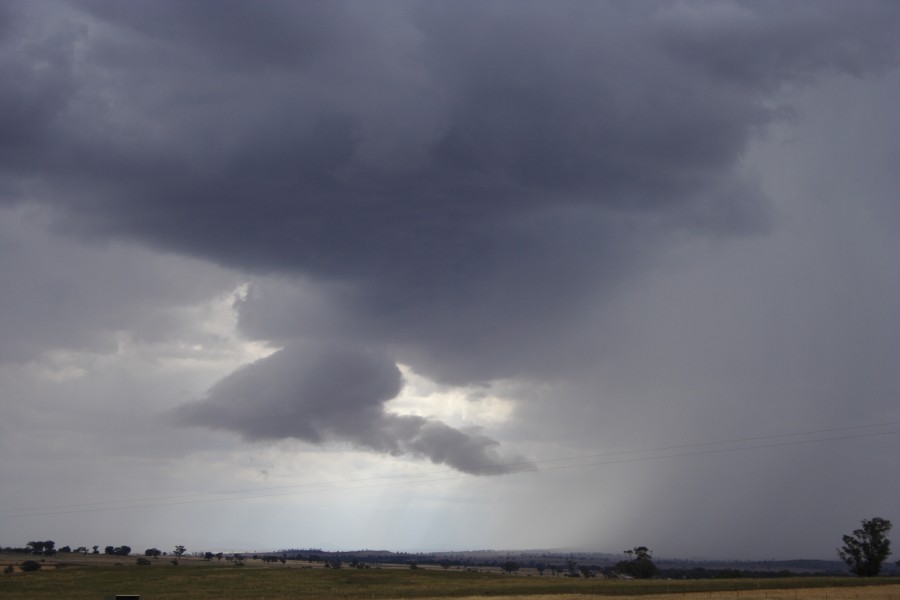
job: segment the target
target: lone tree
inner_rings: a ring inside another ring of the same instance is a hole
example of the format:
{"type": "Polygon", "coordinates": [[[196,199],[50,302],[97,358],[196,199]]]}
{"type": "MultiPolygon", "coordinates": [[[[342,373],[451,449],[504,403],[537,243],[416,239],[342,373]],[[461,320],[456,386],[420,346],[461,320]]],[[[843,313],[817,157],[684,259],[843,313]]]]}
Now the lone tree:
{"type": "Polygon", "coordinates": [[[614,568],[618,573],[628,575],[635,578],[642,579],[648,579],[654,577],[658,572],[657,566],[652,562],[651,551],[646,547],[640,546],[623,552],[628,558],[616,564],[614,568]]]}
{"type": "Polygon", "coordinates": [[[501,569],[508,574],[516,573],[519,569],[519,566],[517,562],[511,561],[507,561],[501,564],[501,569]]]}
{"type": "Polygon", "coordinates": [[[855,529],[852,535],[842,535],[844,546],[838,549],[839,556],[856,576],[867,577],[877,576],[880,572],[882,564],[891,553],[890,548],[890,540],[886,538],[893,525],[889,520],[878,517],[867,520],[863,520],[861,529],[855,529]]]}

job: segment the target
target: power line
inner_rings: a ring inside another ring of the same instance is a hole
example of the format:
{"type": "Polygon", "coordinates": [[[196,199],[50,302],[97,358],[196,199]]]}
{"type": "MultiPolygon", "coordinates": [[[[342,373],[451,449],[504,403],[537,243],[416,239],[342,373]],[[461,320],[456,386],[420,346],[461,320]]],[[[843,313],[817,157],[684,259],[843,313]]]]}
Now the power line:
{"type": "MultiPolygon", "coordinates": [[[[246,489],[127,499],[41,507],[0,509],[0,518],[32,517],[82,513],[235,501],[338,491],[347,491],[439,482],[464,478],[468,475],[452,469],[443,469],[423,473],[381,476],[246,489]],[[365,485],[353,485],[367,482],[381,482],[365,485]],[[440,477],[435,476],[452,473],[452,476],[440,477]]],[[[880,431],[822,438],[792,440],[763,444],[745,445],[753,442],[900,425],[900,421],[739,438],[716,441],[698,442],[643,449],[614,451],[576,456],[482,466],[471,470],[495,471],[505,474],[510,474],[582,468],[712,454],[739,452],[749,450],[782,447],[899,434],[900,430],[880,431]],[[704,447],[708,449],[668,454],[657,453],[704,447]],[[736,447],[708,448],[713,445],[746,444],[736,447]],[[600,458],[614,458],[610,460],[590,462],[577,462],[600,458]],[[652,454],[648,456],[621,457],[636,454],[652,454]],[[549,464],[567,462],[574,464],[549,464]]]]}

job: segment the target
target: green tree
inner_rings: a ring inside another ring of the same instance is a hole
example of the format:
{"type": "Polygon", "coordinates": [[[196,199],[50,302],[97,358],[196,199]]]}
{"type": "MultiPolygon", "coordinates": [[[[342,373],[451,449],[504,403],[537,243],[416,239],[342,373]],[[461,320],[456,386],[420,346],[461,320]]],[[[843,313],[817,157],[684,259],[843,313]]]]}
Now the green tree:
{"type": "Polygon", "coordinates": [[[162,553],[160,550],[154,547],[155,548],[150,548],[145,550],[144,555],[150,557],[159,557],[162,553]]]}
{"type": "Polygon", "coordinates": [[[838,551],[839,556],[850,568],[855,575],[862,577],[877,576],[880,572],[882,564],[891,553],[890,546],[890,540],[886,537],[892,527],[892,523],[888,520],[878,517],[861,521],[862,528],[854,530],[853,535],[842,535],[844,544],[838,551]]]}
{"type": "Polygon", "coordinates": [[[648,579],[653,577],[657,574],[658,570],[656,566],[652,561],[651,552],[647,547],[641,546],[623,552],[628,558],[616,564],[614,568],[618,573],[628,575],[635,578],[642,579],[648,579]]]}
{"type": "Polygon", "coordinates": [[[173,554],[177,557],[181,557],[186,551],[185,546],[181,545],[177,545],[179,546],[176,546],[172,554],[173,554]]]}

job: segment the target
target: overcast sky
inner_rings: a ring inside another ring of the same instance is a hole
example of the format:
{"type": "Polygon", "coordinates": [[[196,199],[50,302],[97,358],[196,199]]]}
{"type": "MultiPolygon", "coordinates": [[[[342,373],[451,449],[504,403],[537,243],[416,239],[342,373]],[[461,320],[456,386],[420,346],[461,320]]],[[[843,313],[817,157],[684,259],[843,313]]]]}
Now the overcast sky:
{"type": "Polygon", "coordinates": [[[396,550],[578,548],[610,552],[645,544],[660,557],[835,558],[841,535],[873,515],[900,521],[900,200],[900,4],[894,1],[436,2],[53,1],[0,3],[0,546],[50,539],[69,545],[241,550],[305,547],[396,550]]]}

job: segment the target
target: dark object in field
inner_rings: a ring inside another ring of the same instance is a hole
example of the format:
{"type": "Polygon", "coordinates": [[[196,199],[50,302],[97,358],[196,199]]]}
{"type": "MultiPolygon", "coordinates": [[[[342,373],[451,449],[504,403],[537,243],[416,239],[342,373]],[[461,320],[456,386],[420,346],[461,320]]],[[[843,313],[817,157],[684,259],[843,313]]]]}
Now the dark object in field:
{"type": "Polygon", "coordinates": [[[20,569],[24,572],[28,572],[40,570],[41,566],[39,562],[31,560],[27,560],[20,563],[20,569]]]}

